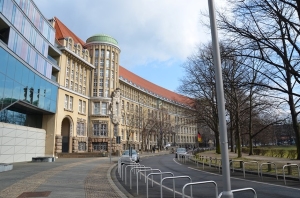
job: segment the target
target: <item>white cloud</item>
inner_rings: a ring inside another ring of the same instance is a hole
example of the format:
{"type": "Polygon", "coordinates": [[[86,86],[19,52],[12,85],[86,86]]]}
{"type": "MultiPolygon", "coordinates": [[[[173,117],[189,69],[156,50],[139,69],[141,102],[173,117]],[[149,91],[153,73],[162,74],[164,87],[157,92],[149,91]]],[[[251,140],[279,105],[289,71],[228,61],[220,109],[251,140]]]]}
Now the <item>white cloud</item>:
{"type": "MultiPolygon", "coordinates": [[[[191,0],[187,1],[181,0],[128,0],[124,1],[116,0],[90,0],[86,1],[78,0],[36,0],[35,2],[43,14],[48,18],[56,16],[79,37],[84,41],[89,37],[95,34],[104,33],[113,37],[117,40],[122,51],[120,64],[125,67],[132,69],[138,66],[145,66],[153,62],[182,62],[195,51],[196,46],[201,42],[210,40],[210,36],[200,23],[200,10],[207,10],[207,0],[191,0]]],[[[178,67],[178,65],[164,64],[168,67],[178,67]]]]}

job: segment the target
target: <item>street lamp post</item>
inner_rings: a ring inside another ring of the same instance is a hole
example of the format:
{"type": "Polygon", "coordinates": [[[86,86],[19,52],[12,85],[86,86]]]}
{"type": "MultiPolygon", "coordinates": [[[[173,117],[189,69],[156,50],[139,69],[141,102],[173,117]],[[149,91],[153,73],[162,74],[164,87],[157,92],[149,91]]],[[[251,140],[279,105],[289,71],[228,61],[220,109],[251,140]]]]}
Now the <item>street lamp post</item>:
{"type": "Polygon", "coordinates": [[[222,197],[229,198],[233,198],[233,193],[231,192],[230,169],[229,164],[228,145],[227,130],[226,123],[225,108],[224,95],[222,75],[221,64],[218,37],[216,24],[215,9],[213,0],[208,0],[209,12],[211,29],[212,41],[213,51],[213,55],[216,77],[215,75],[217,93],[217,97],[219,124],[220,131],[221,149],[222,164],[223,186],[223,193],[222,197]]]}

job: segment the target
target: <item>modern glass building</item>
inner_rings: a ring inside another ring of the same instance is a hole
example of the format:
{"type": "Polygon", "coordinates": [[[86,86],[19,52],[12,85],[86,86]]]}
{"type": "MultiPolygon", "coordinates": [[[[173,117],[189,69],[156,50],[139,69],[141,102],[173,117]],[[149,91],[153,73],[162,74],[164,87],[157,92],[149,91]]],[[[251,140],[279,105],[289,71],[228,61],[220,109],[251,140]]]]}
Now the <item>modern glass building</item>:
{"type": "MultiPolygon", "coordinates": [[[[16,146],[16,141],[8,141],[7,137],[16,136],[16,133],[8,133],[5,129],[15,125],[19,125],[41,129],[47,130],[48,119],[51,119],[51,115],[54,115],[56,111],[58,86],[56,78],[60,69],[57,62],[61,53],[55,46],[55,31],[50,23],[43,16],[31,0],[0,0],[0,122],[13,125],[4,125],[0,126],[0,154],[0,163],[4,161],[25,161],[23,160],[13,159],[7,160],[8,158],[3,157],[10,148],[5,146],[16,146]],[[6,145],[7,141],[15,143],[10,143],[6,145]]],[[[26,128],[26,131],[37,131],[35,130],[26,128]]]]}
{"type": "Polygon", "coordinates": [[[0,108],[1,112],[0,117],[1,122],[15,123],[16,118],[24,117],[23,121],[18,121],[17,124],[41,128],[41,115],[55,113],[56,111],[58,85],[55,81],[55,75],[59,70],[55,57],[61,54],[54,46],[54,40],[55,32],[51,25],[39,12],[32,1],[26,0],[13,1],[11,0],[2,0],[0,3],[0,59],[1,63],[0,78],[0,108]]]}

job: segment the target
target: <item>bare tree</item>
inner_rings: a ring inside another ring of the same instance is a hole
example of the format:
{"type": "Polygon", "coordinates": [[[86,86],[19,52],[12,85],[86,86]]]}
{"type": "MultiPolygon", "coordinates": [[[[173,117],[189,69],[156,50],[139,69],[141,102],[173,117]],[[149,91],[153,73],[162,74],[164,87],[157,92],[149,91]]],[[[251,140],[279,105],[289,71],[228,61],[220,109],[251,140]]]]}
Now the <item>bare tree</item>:
{"type": "Polygon", "coordinates": [[[263,67],[257,71],[268,80],[269,84],[252,83],[257,86],[264,86],[273,92],[268,93],[277,99],[283,101],[288,105],[295,135],[298,154],[297,159],[300,159],[300,134],[298,122],[299,108],[298,110],[300,95],[298,92],[300,81],[299,79],[300,75],[298,71],[300,70],[299,59],[300,52],[299,43],[299,32],[298,1],[286,0],[267,0],[235,1],[229,0],[232,6],[231,15],[226,15],[220,12],[218,21],[221,29],[225,31],[231,43],[237,43],[242,52],[239,56],[244,56],[260,60],[264,62],[263,67]]]}

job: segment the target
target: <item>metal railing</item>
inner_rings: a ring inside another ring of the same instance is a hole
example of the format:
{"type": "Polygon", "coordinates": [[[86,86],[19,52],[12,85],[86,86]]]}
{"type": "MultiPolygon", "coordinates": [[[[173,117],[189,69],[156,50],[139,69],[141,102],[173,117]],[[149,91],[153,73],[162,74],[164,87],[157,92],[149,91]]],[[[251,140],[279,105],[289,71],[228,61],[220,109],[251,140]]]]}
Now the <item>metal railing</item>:
{"type": "Polygon", "coordinates": [[[286,164],[288,165],[284,165],[283,168],[283,173],[284,183],[286,186],[285,172],[285,167],[297,166],[299,180],[300,182],[300,178],[299,165],[297,164],[286,164]]]}
{"type": "MultiPolygon", "coordinates": [[[[174,198],[175,198],[175,179],[185,178],[189,178],[190,180],[190,184],[192,181],[191,177],[187,176],[175,176],[173,177],[166,177],[161,180],[160,185],[160,190],[161,198],[163,197],[162,188],[162,184],[164,180],[169,179],[173,179],[173,192],[174,198]]],[[[191,187],[191,196],[192,194],[192,185],[191,187]]]]}
{"type": "Polygon", "coordinates": [[[249,164],[253,163],[257,164],[257,172],[259,177],[259,165],[257,161],[249,161],[247,162],[243,162],[243,169],[244,179],[245,177],[245,164],[249,164]]]}
{"type": "MultiPolygon", "coordinates": [[[[254,198],[257,198],[257,194],[255,190],[252,188],[243,188],[241,189],[231,190],[232,193],[244,191],[252,191],[254,195],[254,198]]],[[[222,198],[221,197],[223,193],[224,192],[221,192],[218,197],[218,198],[222,198]]]]}
{"type": "MultiPolygon", "coordinates": [[[[213,181],[205,181],[201,182],[194,182],[185,184],[182,189],[182,198],[185,198],[185,194],[184,191],[187,186],[192,185],[190,186],[194,185],[201,184],[206,184],[210,183],[214,184],[215,188],[215,197],[218,198],[218,192],[217,183],[213,181]]],[[[192,190],[191,193],[191,197],[193,197],[192,194],[192,190]]]]}
{"type": "Polygon", "coordinates": [[[261,179],[263,180],[263,176],[262,167],[264,165],[269,165],[267,166],[271,165],[274,165],[275,169],[276,177],[278,181],[277,167],[275,163],[273,162],[267,162],[265,163],[261,163],[260,166],[261,179]]]}
{"type": "Polygon", "coordinates": [[[147,198],[148,198],[148,184],[150,174],[152,177],[151,181],[152,179],[152,188],[153,186],[153,175],[161,175],[161,181],[162,179],[162,175],[165,174],[171,174],[173,176],[175,175],[171,172],[161,172],[159,173],[151,173],[147,175],[146,180],[146,194],[147,198]]]}

